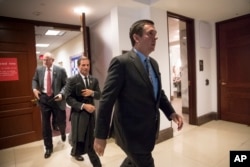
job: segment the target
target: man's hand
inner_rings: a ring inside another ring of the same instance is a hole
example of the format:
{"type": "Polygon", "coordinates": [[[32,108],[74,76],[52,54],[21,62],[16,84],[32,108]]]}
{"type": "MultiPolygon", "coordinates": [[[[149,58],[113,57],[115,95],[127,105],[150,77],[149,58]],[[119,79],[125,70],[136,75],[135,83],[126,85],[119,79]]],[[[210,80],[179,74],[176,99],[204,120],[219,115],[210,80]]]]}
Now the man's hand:
{"type": "Polygon", "coordinates": [[[39,90],[35,89],[33,89],[34,96],[39,100],[40,100],[40,96],[41,92],[39,90]]]}
{"type": "Polygon", "coordinates": [[[173,113],[170,117],[177,125],[178,126],[178,130],[181,130],[183,126],[183,118],[179,115],[177,113],[173,113]]]}
{"type": "Polygon", "coordinates": [[[95,138],[94,143],[94,149],[96,153],[100,156],[103,156],[107,141],[106,143],[106,139],[101,139],[95,138]]]}
{"type": "Polygon", "coordinates": [[[81,91],[81,95],[85,97],[92,96],[93,92],[93,90],[88,89],[84,89],[81,91]]]}
{"type": "Polygon", "coordinates": [[[86,102],[83,106],[83,107],[87,112],[92,113],[94,112],[96,108],[95,107],[95,106],[91,104],[86,104],[86,102]]]}
{"type": "Polygon", "coordinates": [[[57,94],[59,95],[54,96],[54,100],[57,101],[61,101],[62,99],[62,94],[57,94]]]}

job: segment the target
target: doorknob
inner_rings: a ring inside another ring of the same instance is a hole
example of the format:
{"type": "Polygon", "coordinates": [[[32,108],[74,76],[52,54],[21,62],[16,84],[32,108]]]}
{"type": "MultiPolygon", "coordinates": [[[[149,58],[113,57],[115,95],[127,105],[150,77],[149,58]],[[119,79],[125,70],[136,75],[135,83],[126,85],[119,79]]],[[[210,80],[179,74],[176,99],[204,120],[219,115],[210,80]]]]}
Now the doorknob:
{"type": "Polygon", "coordinates": [[[36,99],[32,99],[31,102],[32,104],[36,105],[37,103],[37,99],[35,98],[36,99]]]}
{"type": "Polygon", "coordinates": [[[225,82],[221,82],[221,85],[226,85],[228,83],[225,82]]]}

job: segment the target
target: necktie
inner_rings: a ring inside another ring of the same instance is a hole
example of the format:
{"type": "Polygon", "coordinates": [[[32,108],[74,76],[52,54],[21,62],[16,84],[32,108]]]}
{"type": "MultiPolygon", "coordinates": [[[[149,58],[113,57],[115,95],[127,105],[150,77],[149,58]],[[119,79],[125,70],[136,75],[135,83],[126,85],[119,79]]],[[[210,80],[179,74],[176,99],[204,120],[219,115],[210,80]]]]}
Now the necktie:
{"type": "Polygon", "coordinates": [[[150,67],[150,62],[148,58],[146,58],[145,61],[145,65],[147,73],[152,84],[153,84],[152,81],[152,74],[149,69],[150,67]]]}
{"type": "Polygon", "coordinates": [[[153,87],[155,99],[157,96],[158,88],[157,84],[158,86],[158,82],[156,76],[155,77],[155,72],[153,70],[152,66],[151,66],[149,58],[146,58],[145,61],[146,63],[145,64],[146,70],[148,74],[148,75],[153,87]]]}
{"type": "Polygon", "coordinates": [[[47,95],[50,96],[52,95],[51,82],[51,72],[50,68],[48,68],[47,73],[47,95]]]}
{"type": "Polygon", "coordinates": [[[85,82],[86,88],[89,88],[88,78],[86,76],[85,78],[85,82]]]}

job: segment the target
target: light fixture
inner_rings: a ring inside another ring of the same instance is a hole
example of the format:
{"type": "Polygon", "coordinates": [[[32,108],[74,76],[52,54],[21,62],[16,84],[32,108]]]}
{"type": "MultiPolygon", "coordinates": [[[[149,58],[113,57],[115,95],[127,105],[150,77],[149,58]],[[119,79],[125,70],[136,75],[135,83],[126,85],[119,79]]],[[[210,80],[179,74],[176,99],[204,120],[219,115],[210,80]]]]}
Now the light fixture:
{"type": "Polygon", "coordinates": [[[36,44],[36,47],[48,47],[50,45],[48,44],[36,44]]]}
{"type": "Polygon", "coordinates": [[[74,8],[74,13],[79,14],[77,15],[82,15],[82,13],[86,13],[84,14],[90,13],[90,9],[85,7],[78,7],[74,8]]]}
{"type": "Polygon", "coordinates": [[[47,35],[54,35],[54,36],[59,34],[61,32],[58,30],[49,30],[44,34],[47,35]]]}
{"type": "Polygon", "coordinates": [[[55,30],[46,30],[48,31],[44,34],[46,35],[59,36],[61,36],[65,34],[65,31],[55,30]]]}

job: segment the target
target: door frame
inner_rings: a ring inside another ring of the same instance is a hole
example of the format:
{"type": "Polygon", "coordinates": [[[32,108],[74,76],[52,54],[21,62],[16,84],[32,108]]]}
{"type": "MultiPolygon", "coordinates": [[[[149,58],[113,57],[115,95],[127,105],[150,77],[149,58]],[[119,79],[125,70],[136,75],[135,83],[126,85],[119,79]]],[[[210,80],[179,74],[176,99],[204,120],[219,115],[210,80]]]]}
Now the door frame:
{"type": "Polygon", "coordinates": [[[187,51],[188,71],[188,79],[189,103],[188,111],[189,115],[189,124],[193,125],[197,125],[198,124],[197,117],[197,107],[196,102],[197,104],[196,95],[196,64],[195,45],[195,36],[194,19],[174,13],[168,11],[167,13],[167,17],[170,17],[178,19],[186,23],[186,27],[187,43],[187,51]]]}

